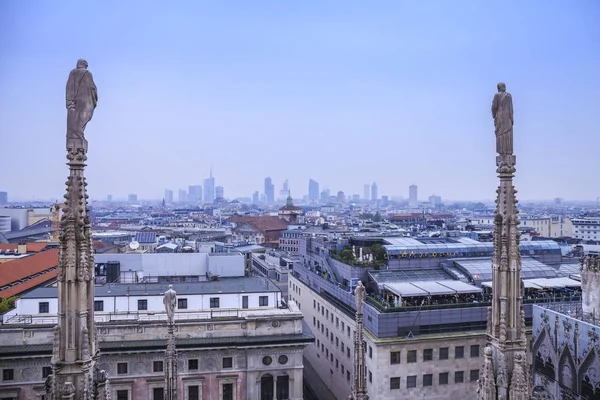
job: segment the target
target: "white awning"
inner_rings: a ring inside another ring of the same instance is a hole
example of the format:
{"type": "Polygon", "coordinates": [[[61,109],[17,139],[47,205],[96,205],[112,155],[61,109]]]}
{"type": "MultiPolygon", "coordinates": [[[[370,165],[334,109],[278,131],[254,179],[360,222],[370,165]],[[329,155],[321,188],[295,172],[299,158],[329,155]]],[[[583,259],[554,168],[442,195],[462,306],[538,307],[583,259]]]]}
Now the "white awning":
{"type": "Polygon", "coordinates": [[[384,284],[384,288],[401,297],[423,296],[427,296],[428,292],[420,288],[419,288],[408,282],[387,282],[384,284]]]}
{"type": "Polygon", "coordinates": [[[536,285],[545,288],[554,288],[575,287],[581,287],[581,282],[575,280],[567,277],[559,277],[557,278],[541,278],[528,280],[536,285]]]}
{"type": "Polygon", "coordinates": [[[449,288],[449,287],[442,285],[437,282],[433,281],[422,281],[418,282],[412,282],[412,284],[422,289],[432,296],[437,295],[449,295],[456,294],[456,291],[449,288]]]}
{"type": "MultiPolygon", "coordinates": [[[[537,281],[539,279],[531,279],[529,280],[523,280],[525,288],[532,289],[541,289],[544,287],[539,285],[538,285],[533,281],[537,281]]],[[[489,287],[487,288],[492,288],[492,281],[488,281],[486,282],[482,282],[482,286],[489,287]]]]}
{"type": "Polygon", "coordinates": [[[436,282],[451,289],[460,294],[463,293],[481,293],[482,289],[478,287],[461,281],[448,280],[445,280],[436,282]]]}

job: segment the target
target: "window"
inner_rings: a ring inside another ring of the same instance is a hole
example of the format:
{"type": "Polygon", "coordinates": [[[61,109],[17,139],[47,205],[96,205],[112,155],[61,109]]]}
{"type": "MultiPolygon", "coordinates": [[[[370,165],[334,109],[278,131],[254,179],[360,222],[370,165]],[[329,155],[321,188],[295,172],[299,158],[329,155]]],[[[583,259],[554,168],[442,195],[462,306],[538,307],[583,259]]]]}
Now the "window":
{"type": "Polygon", "coordinates": [[[443,347],[445,348],[440,348],[439,353],[439,360],[447,360],[449,356],[449,348],[447,347],[443,347]]]}
{"type": "Polygon", "coordinates": [[[370,345],[368,348],[369,358],[372,358],[372,352],[373,354],[372,349],[372,348],[370,345]]]}
{"type": "Polygon", "coordinates": [[[368,379],[369,383],[372,383],[372,371],[369,371],[368,374],[368,379]]]}
{"type": "Polygon", "coordinates": [[[474,358],[479,357],[480,351],[480,346],[478,345],[471,345],[470,350],[470,356],[474,358]]]}
{"type": "Polygon", "coordinates": [[[455,371],[455,378],[454,382],[457,383],[463,383],[464,381],[464,371],[455,371]]]}
{"type": "Polygon", "coordinates": [[[439,374],[439,385],[447,385],[448,383],[448,372],[444,372],[439,374]]]}
{"type": "Polygon", "coordinates": [[[49,302],[39,302],[39,313],[49,313],[49,302]]]}
{"type": "Polygon", "coordinates": [[[153,364],[153,372],[163,372],[163,361],[154,361],[153,364]]]}
{"type": "Polygon", "coordinates": [[[189,359],[188,362],[188,370],[198,370],[199,366],[199,364],[198,359],[189,359]]]}
{"type": "Polygon", "coordinates": [[[351,335],[350,334],[350,328],[348,325],[347,330],[347,336],[349,339],[351,335]]]}
{"type": "Polygon", "coordinates": [[[51,373],[52,375],[52,367],[42,367],[42,378],[47,378],[51,373]]]}
{"type": "Polygon", "coordinates": [[[417,376],[415,375],[411,376],[407,376],[407,388],[412,388],[416,387],[417,383],[417,376]]]}
{"type": "Polygon", "coordinates": [[[350,358],[350,347],[348,347],[350,346],[346,347],[347,357],[350,358]]]}
{"type": "Polygon", "coordinates": [[[393,377],[391,378],[390,379],[390,390],[400,389],[400,377],[393,377]]]}
{"type": "Polygon", "coordinates": [[[12,369],[3,369],[2,372],[2,380],[5,381],[13,381],[14,379],[14,370],[12,369]]]}
{"type": "Polygon", "coordinates": [[[407,363],[416,363],[417,361],[417,351],[415,350],[409,350],[407,353],[407,363]]]}
{"type": "Polygon", "coordinates": [[[341,366],[341,373],[343,376],[345,372],[345,368],[343,364],[341,366]]]}
{"type": "Polygon", "coordinates": [[[339,319],[340,318],[336,317],[336,328],[339,328],[339,319]]]}
{"type": "Polygon", "coordinates": [[[128,391],[126,390],[117,390],[116,393],[117,400],[128,400],[128,391]]]}
{"type": "Polygon", "coordinates": [[[188,400],[199,400],[199,386],[188,386],[188,400]]]}
{"type": "Polygon", "coordinates": [[[269,300],[268,296],[259,296],[259,306],[268,306],[269,304],[269,300]]]}
{"type": "Polygon", "coordinates": [[[350,372],[348,369],[346,372],[346,377],[348,382],[350,382],[350,372]]]}
{"type": "Polygon", "coordinates": [[[431,374],[424,374],[423,377],[423,387],[427,387],[432,386],[433,382],[433,375],[431,374]]]}
{"type": "Polygon", "coordinates": [[[313,300],[313,308],[316,309],[316,300],[313,300]]]}
{"type": "Polygon", "coordinates": [[[262,363],[267,366],[271,364],[272,362],[272,358],[269,356],[264,356],[262,360],[262,363]]]}
{"type": "Polygon", "coordinates": [[[117,363],[117,374],[127,374],[128,372],[128,364],[126,363],[117,363]]]}
{"type": "Polygon", "coordinates": [[[344,349],[345,347],[343,342],[340,342],[340,347],[342,354],[344,353],[344,349]]]}
{"type": "Polygon", "coordinates": [[[248,309],[249,307],[249,300],[248,296],[242,296],[242,308],[244,309],[248,309]]]}
{"type": "Polygon", "coordinates": [[[401,353],[400,351],[392,351],[394,352],[390,352],[390,364],[400,364],[401,362],[401,357],[400,359],[401,353]]]}
{"type": "Polygon", "coordinates": [[[459,346],[455,347],[455,358],[458,359],[464,358],[464,346],[459,346]]]}
{"type": "Polygon", "coordinates": [[[342,334],[345,329],[345,325],[344,321],[341,321],[341,326],[342,334]]]}
{"type": "Polygon", "coordinates": [[[227,368],[233,368],[233,358],[231,357],[224,357],[222,360],[222,364],[224,369],[227,368]]]}
{"type": "Polygon", "coordinates": [[[316,317],[313,316],[313,326],[316,326],[316,317]]]}
{"type": "Polygon", "coordinates": [[[336,347],[339,347],[339,339],[336,335],[335,339],[336,341],[336,347]]]}
{"type": "Polygon", "coordinates": [[[164,400],[164,389],[162,388],[153,388],[153,400],[164,400]]]}
{"type": "Polygon", "coordinates": [[[336,368],[339,368],[339,363],[337,357],[335,360],[336,368]]]}
{"type": "Polygon", "coordinates": [[[143,299],[144,300],[138,300],[137,302],[138,306],[138,310],[147,310],[148,304],[147,300],[143,299]]]}
{"type": "Polygon", "coordinates": [[[216,297],[217,298],[210,298],[210,308],[219,308],[220,306],[220,298],[216,297]]]}
{"type": "Polygon", "coordinates": [[[222,386],[223,399],[221,400],[234,400],[233,395],[233,383],[224,383],[222,386]]]}
{"type": "Polygon", "coordinates": [[[479,378],[479,370],[475,369],[476,370],[470,370],[470,382],[476,382],[479,378]]]}
{"type": "Polygon", "coordinates": [[[432,361],[433,359],[433,349],[424,349],[423,352],[423,361],[432,361]]]}
{"type": "Polygon", "coordinates": [[[180,309],[187,309],[188,307],[187,298],[181,298],[177,300],[177,308],[180,309]]]}
{"type": "Polygon", "coordinates": [[[103,300],[98,300],[94,301],[94,311],[104,311],[104,304],[103,300]]]}

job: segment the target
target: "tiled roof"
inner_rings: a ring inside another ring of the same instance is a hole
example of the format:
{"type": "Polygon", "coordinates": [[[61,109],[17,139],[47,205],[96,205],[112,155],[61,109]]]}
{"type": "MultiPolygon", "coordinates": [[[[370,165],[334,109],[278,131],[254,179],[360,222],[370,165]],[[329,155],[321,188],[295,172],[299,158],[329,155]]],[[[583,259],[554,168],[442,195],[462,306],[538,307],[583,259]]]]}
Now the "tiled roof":
{"type": "Polygon", "coordinates": [[[228,219],[229,222],[240,223],[246,223],[250,225],[256,229],[262,232],[282,230],[288,230],[288,222],[282,219],[277,216],[233,216],[228,219]]]}
{"type": "MultiPolygon", "coordinates": [[[[27,253],[35,253],[39,252],[45,248],[50,244],[42,242],[36,243],[38,242],[33,242],[31,243],[26,243],[26,249],[27,253]]],[[[0,251],[4,252],[5,250],[15,251],[19,248],[17,243],[0,243],[0,251]]]]}
{"type": "Polygon", "coordinates": [[[0,264],[0,288],[13,284],[10,287],[0,291],[0,298],[9,297],[23,292],[54,278],[57,272],[56,268],[58,264],[58,249],[52,249],[25,257],[0,264]],[[36,274],[44,273],[43,274],[31,279],[24,281],[23,280],[36,274]],[[15,284],[15,282],[23,281],[20,283],[15,284]]]}

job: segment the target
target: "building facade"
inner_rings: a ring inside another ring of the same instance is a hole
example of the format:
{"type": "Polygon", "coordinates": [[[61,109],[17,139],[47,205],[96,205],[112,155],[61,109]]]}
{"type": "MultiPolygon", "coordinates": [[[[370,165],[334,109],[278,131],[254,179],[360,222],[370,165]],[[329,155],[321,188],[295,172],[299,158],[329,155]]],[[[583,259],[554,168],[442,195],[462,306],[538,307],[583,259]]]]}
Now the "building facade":
{"type": "Polygon", "coordinates": [[[567,224],[572,225],[572,238],[579,239],[589,241],[600,241],[600,217],[588,217],[586,218],[569,218],[567,224]]]}
{"type": "MultiPolygon", "coordinates": [[[[214,282],[174,285],[177,292],[177,309],[175,314],[178,357],[178,391],[183,399],[217,399],[221,400],[302,399],[302,349],[314,339],[303,330],[303,316],[294,302],[282,307],[281,292],[274,284],[259,278],[233,278],[214,282]]],[[[97,288],[94,300],[95,315],[101,353],[99,360],[100,367],[109,373],[112,399],[164,399],[164,350],[166,346],[166,316],[162,302],[162,294],[166,289],[166,285],[113,285],[97,288]],[[129,303],[129,312],[124,311],[129,303]]],[[[19,299],[15,310],[0,327],[0,366],[3,378],[0,382],[0,398],[31,399],[41,400],[44,393],[44,381],[49,372],[53,332],[57,309],[56,288],[36,289],[19,299]]]]}

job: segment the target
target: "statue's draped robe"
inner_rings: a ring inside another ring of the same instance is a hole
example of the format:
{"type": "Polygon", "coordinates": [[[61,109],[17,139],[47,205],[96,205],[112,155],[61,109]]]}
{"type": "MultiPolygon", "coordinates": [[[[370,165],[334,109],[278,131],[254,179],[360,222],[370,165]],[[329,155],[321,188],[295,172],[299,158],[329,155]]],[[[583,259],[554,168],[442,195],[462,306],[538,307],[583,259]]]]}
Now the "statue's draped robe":
{"type": "Polygon", "coordinates": [[[494,95],[492,106],[492,113],[494,121],[496,140],[496,149],[498,154],[505,155],[513,155],[513,109],[512,96],[507,92],[499,92],[494,95]]]}
{"type": "Polygon", "coordinates": [[[75,68],[70,72],[66,88],[66,100],[68,112],[67,119],[67,147],[69,147],[69,143],[78,140],[83,142],[84,138],[84,131],[87,124],[92,118],[98,100],[97,91],[91,72],[83,68],[75,68]]]}

